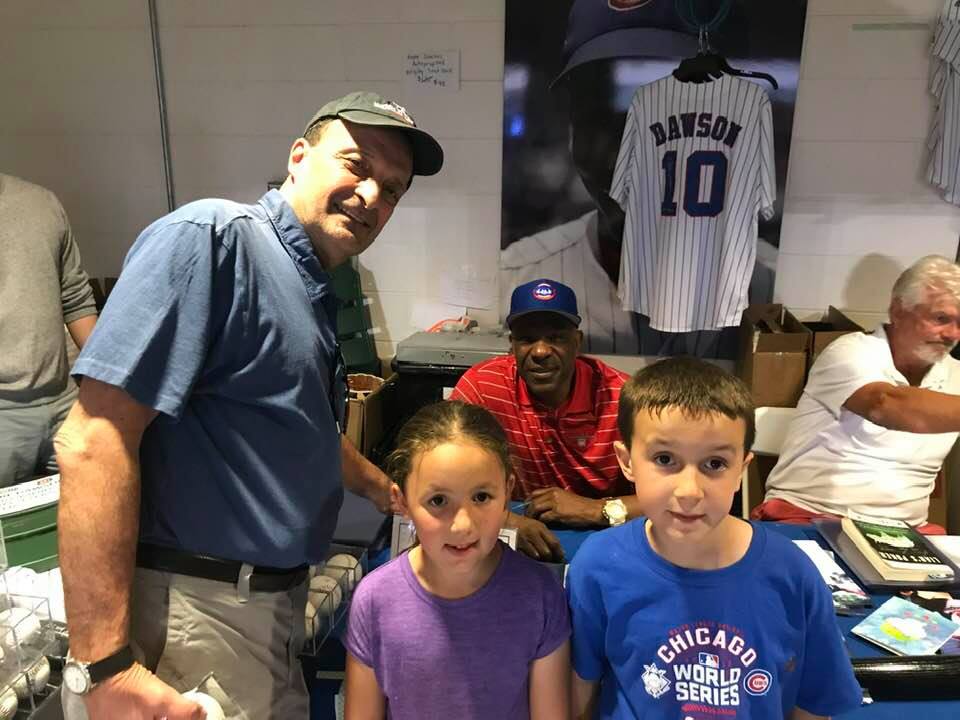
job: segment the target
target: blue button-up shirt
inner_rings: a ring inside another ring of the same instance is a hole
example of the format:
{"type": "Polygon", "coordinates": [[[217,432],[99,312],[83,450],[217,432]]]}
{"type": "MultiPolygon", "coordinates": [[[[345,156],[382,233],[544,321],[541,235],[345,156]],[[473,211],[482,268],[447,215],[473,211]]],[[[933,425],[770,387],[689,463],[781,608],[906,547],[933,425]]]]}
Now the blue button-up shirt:
{"type": "Polygon", "coordinates": [[[330,277],[321,267],[305,230],[280,193],[271,190],[254,206],[213,199],[191,203],[152,224],[141,234],[127,256],[121,276],[73,371],[119,387],[160,413],[145,432],[140,449],[142,490],[140,536],[143,541],[260,565],[287,567],[320,561],[331,538],[343,496],[338,425],[342,420],[346,389],[336,341],[336,304],[330,277]]]}

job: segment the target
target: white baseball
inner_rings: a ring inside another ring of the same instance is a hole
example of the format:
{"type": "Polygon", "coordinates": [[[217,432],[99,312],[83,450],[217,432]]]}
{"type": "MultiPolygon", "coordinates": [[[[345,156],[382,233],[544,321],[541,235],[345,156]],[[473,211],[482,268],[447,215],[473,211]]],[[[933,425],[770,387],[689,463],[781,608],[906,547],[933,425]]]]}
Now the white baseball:
{"type": "Polygon", "coordinates": [[[320,565],[310,565],[308,573],[310,580],[317,575],[319,570],[320,565]]]}
{"type": "Polygon", "coordinates": [[[12,688],[7,688],[0,697],[0,720],[12,720],[16,714],[18,709],[18,699],[16,694],[12,688]]]}
{"type": "Polygon", "coordinates": [[[226,720],[226,716],[218,701],[213,697],[197,690],[183,693],[183,697],[200,705],[205,711],[207,720],[226,720]]]}
{"type": "Polygon", "coordinates": [[[37,615],[27,608],[13,607],[0,613],[0,630],[3,634],[0,638],[0,643],[6,651],[14,650],[20,645],[28,644],[35,640],[41,633],[41,623],[37,615]]]}
{"type": "Polygon", "coordinates": [[[51,668],[49,662],[46,657],[42,657],[30,667],[28,671],[20,673],[12,685],[18,699],[22,700],[26,700],[32,695],[41,693],[45,688],[49,680],[51,668]]]}
{"type": "Polygon", "coordinates": [[[323,574],[338,580],[345,575],[344,586],[348,592],[352,591],[362,576],[362,568],[357,558],[351,554],[345,553],[341,553],[335,555],[328,559],[323,570],[323,574]]]}
{"type": "Polygon", "coordinates": [[[312,603],[308,601],[305,607],[305,635],[308,640],[314,638],[317,633],[318,628],[316,619],[317,609],[312,603]]]}
{"type": "Polygon", "coordinates": [[[317,609],[318,613],[333,616],[341,603],[343,594],[338,582],[333,578],[326,575],[318,575],[311,580],[308,595],[309,602],[317,609]]]}

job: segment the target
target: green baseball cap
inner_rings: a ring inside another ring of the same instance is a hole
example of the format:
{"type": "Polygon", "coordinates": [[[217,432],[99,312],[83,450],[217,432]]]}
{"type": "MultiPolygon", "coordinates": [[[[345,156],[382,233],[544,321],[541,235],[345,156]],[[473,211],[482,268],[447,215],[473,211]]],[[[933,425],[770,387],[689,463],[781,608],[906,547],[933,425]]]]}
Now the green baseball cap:
{"type": "Polygon", "coordinates": [[[424,176],[438,174],[443,164],[443,150],[437,141],[428,133],[418,127],[404,107],[373,92],[353,92],[327,103],[320,108],[311,119],[304,130],[304,136],[314,125],[323,120],[337,118],[359,124],[371,126],[393,127],[404,131],[409,139],[413,150],[413,174],[424,176]]]}

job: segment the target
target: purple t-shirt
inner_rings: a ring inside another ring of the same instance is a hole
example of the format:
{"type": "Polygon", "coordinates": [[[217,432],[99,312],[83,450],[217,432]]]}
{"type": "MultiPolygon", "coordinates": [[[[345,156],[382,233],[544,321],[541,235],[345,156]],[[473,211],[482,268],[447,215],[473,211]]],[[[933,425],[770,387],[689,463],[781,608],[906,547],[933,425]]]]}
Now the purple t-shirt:
{"type": "Polygon", "coordinates": [[[570,635],[569,615],[562,587],[548,569],[504,546],[501,561],[488,582],[471,596],[457,600],[442,599],[426,591],[415,577],[407,552],[368,575],[359,585],[352,601],[344,645],[360,662],[372,668],[387,700],[387,717],[392,720],[529,720],[529,669],[532,662],[555,651],[570,635]]]}

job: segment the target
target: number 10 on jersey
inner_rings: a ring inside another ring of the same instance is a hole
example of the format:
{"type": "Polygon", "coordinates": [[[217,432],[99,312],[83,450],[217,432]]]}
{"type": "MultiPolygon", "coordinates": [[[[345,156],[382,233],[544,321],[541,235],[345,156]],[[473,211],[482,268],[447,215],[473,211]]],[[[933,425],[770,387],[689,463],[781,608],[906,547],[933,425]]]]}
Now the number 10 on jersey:
{"type": "MultiPolygon", "coordinates": [[[[686,159],[685,178],[682,203],[685,213],[692,217],[714,217],[723,212],[725,197],[728,160],[722,152],[711,150],[700,150],[691,153],[686,159]],[[709,189],[706,200],[700,200],[705,168],[710,168],[709,179],[709,189]]],[[[671,217],[677,215],[676,186],[678,155],[676,149],[665,152],[662,162],[662,167],[664,174],[664,194],[661,210],[662,215],[671,217]]]]}

